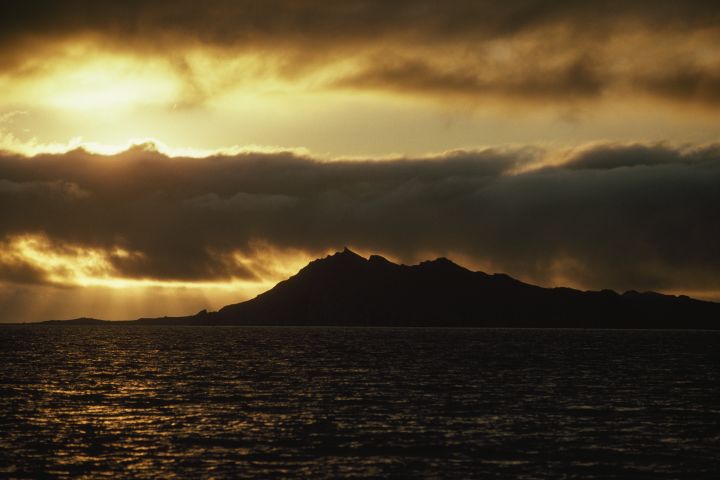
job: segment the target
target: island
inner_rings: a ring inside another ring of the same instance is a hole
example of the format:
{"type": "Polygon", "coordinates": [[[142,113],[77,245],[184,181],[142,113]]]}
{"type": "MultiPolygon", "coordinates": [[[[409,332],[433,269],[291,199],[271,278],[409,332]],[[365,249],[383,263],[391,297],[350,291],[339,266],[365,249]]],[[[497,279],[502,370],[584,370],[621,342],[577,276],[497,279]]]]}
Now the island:
{"type": "Polygon", "coordinates": [[[611,290],[587,291],[561,287],[547,288],[525,283],[504,274],[490,274],[465,268],[446,258],[439,258],[414,265],[400,265],[375,254],[367,258],[347,249],[311,262],[292,277],[279,283],[273,288],[248,301],[227,306],[212,312],[204,310],[193,315],[177,317],[143,318],[130,321],[112,322],[89,318],[48,321],[44,324],[87,325],[109,324],[178,325],[313,326],[528,328],[609,328],[634,329],[720,329],[720,303],[696,300],[688,297],[631,291],[620,293],[611,290]]]}

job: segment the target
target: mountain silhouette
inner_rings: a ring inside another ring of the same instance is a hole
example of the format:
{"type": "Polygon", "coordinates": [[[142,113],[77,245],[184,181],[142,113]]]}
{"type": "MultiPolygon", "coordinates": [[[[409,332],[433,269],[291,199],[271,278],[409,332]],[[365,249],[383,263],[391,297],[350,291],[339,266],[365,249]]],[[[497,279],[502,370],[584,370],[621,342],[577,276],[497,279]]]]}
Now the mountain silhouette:
{"type": "MultiPolygon", "coordinates": [[[[311,262],[295,275],[251,300],[226,306],[215,312],[202,311],[192,316],[149,318],[113,323],[163,325],[353,326],[583,328],[700,329],[720,329],[720,303],[702,301],[683,296],[664,295],[659,293],[630,291],[620,294],[611,290],[584,291],[568,288],[545,288],[525,283],[504,274],[490,274],[468,270],[443,257],[409,266],[396,264],[374,254],[367,259],[347,249],[311,262]]],[[[98,324],[104,321],[89,318],[43,322],[70,324],[98,324]]]]}
{"type": "MultiPolygon", "coordinates": [[[[395,264],[375,254],[367,259],[347,249],[311,262],[295,275],[255,298],[241,303],[226,306],[216,312],[203,311],[191,316],[180,317],[142,318],[131,323],[163,325],[275,325],[298,326],[401,326],[456,327],[524,327],[717,329],[720,324],[720,304],[692,299],[688,297],[630,291],[621,295],[611,290],[583,291],[568,288],[544,288],[524,283],[503,274],[489,274],[468,270],[443,257],[411,266],[395,264]]],[[[97,320],[85,318],[67,321],[74,324],[97,323],[97,320]]]]}

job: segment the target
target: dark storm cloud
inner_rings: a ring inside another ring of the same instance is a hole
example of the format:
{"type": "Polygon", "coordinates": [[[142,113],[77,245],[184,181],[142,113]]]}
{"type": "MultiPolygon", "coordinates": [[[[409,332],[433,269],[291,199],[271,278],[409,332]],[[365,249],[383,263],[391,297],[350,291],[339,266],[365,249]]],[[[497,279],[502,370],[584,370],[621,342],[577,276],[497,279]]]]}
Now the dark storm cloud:
{"type": "MultiPolygon", "coordinates": [[[[271,0],[262,2],[247,0],[167,0],[108,2],[70,0],[63,2],[30,0],[6,4],[0,17],[0,69],[15,76],[38,74],[43,62],[26,62],[36,51],[41,56],[55,56],[54,48],[63,40],[84,39],[104,48],[121,50],[134,55],[165,58],[186,82],[186,101],[200,103],[213,94],[197,80],[204,74],[185,59],[187,50],[197,47],[215,47],[212,55],[229,56],[250,53],[277,60],[273,73],[290,80],[343,60],[354,59],[358,70],[332,82],[331,86],[383,88],[432,95],[517,95],[523,98],[598,97],[605,92],[625,89],[680,101],[718,102],[720,69],[714,50],[720,38],[720,3],[713,1],[656,1],[642,0],[595,2],[524,0],[495,1],[351,0],[332,2],[321,0],[271,0]],[[500,41],[508,49],[508,57],[498,62],[487,49],[492,41],[500,41]],[[663,56],[647,48],[648,44],[665,51],[663,56]],[[628,37],[618,45],[612,41],[622,35],[628,37]],[[378,62],[378,56],[392,59],[378,62]]],[[[228,86],[238,83],[227,78],[228,86]]]]}
{"type": "Polygon", "coordinates": [[[0,285],[14,284],[17,285],[36,285],[49,283],[45,276],[44,272],[39,269],[21,261],[13,262],[4,261],[0,259],[0,277],[3,281],[0,285]]]}
{"type": "Polygon", "coordinates": [[[720,102],[720,68],[710,69],[689,65],[682,68],[675,67],[660,75],[637,79],[643,89],[663,97],[686,101],[705,101],[715,103],[720,102]]]}
{"type": "MultiPolygon", "coordinates": [[[[314,255],[344,245],[413,260],[429,253],[455,252],[528,280],[550,282],[559,275],[577,284],[592,288],[720,290],[720,150],[717,146],[677,148],[660,145],[610,145],[590,146],[571,152],[562,165],[526,170],[554,153],[531,148],[456,152],[429,158],[365,161],[322,162],[288,153],[217,156],[200,159],[172,158],[138,148],[113,157],[96,156],[80,151],[27,158],[4,155],[0,160],[0,234],[7,240],[22,234],[43,234],[55,243],[111,250],[119,247],[135,253],[128,257],[117,256],[110,259],[122,274],[133,277],[192,280],[255,278],[254,272],[227,261],[232,251],[252,255],[255,242],[264,242],[278,249],[300,249],[314,255]],[[73,185],[70,191],[84,194],[59,196],[51,185],[73,185]],[[17,193],[32,184],[32,195],[17,193]]],[[[5,272],[5,276],[17,276],[22,272],[5,272]]]]}
{"type": "Polygon", "coordinates": [[[137,39],[159,39],[168,34],[177,34],[177,39],[194,40],[224,44],[230,43],[249,44],[256,42],[308,40],[367,40],[379,36],[415,36],[440,40],[467,36],[490,37],[510,35],[550,24],[567,25],[577,30],[602,30],[604,25],[624,19],[655,28],[668,27],[686,29],[715,27],[720,16],[720,6],[714,1],[688,0],[681,2],[666,0],[618,0],[599,3],[570,1],[515,0],[501,1],[452,0],[443,2],[420,0],[347,0],[336,2],[321,0],[271,0],[260,2],[252,0],[129,0],[118,2],[27,0],[6,5],[0,24],[1,38],[8,39],[20,36],[47,36],[90,32],[137,39]]]}
{"type": "Polygon", "coordinates": [[[422,93],[466,96],[493,96],[560,99],[574,99],[580,97],[595,97],[601,94],[605,86],[601,74],[593,69],[585,59],[579,59],[544,72],[539,65],[533,75],[527,75],[526,66],[520,71],[516,70],[511,77],[503,68],[504,78],[500,79],[493,76],[487,77],[485,69],[472,69],[467,66],[450,68],[431,65],[418,60],[372,63],[363,71],[338,81],[335,85],[341,87],[387,89],[398,91],[412,91],[422,93]]]}
{"type": "Polygon", "coordinates": [[[0,179],[0,195],[7,196],[13,195],[21,198],[25,198],[37,196],[45,198],[50,197],[54,197],[61,200],[86,197],[87,193],[71,182],[57,181],[37,182],[33,181],[23,182],[14,182],[3,179],[0,179]]]}

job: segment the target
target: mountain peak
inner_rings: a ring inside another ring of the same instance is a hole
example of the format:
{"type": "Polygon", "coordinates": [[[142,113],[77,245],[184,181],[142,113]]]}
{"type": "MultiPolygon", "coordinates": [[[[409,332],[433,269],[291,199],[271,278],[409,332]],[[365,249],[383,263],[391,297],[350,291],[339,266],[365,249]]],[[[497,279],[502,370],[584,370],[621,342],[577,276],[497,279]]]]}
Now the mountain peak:
{"type": "Polygon", "coordinates": [[[337,252],[336,255],[342,255],[355,257],[359,257],[363,258],[358,254],[353,251],[346,246],[345,246],[341,252],[337,252]]]}
{"type": "Polygon", "coordinates": [[[430,261],[429,263],[443,264],[448,265],[459,266],[446,257],[439,257],[434,260],[430,261]]]}
{"type": "Polygon", "coordinates": [[[345,261],[350,261],[355,262],[359,260],[366,262],[367,260],[366,258],[349,249],[348,247],[344,247],[343,251],[339,251],[326,257],[326,259],[333,259],[345,261]]]}
{"type": "Polygon", "coordinates": [[[449,259],[445,257],[439,257],[434,260],[429,260],[421,262],[418,266],[425,268],[431,268],[437,270],[456,270],[467,271],[467,269],[455,263],[449,259]]]}
{"type": "Polygon", "coordinates": [[[384,257],[379,255],[374,254],[376,255],[371,255],[368,260],[372,263],[383,264],[393,264],[393,262],[391,262],[384,257]]]}
{"type": "Polygon", "coordinates": [[[344,266],[365,264],[369,261],[360,255],[345,247],[342,251],[338,251],[323,258],[314,260],[300,271],[305,271],[308,267],[313,267],[313,269],[319,268],[323,268],[323,266],[331,266],[339,267],[344,266]]]}

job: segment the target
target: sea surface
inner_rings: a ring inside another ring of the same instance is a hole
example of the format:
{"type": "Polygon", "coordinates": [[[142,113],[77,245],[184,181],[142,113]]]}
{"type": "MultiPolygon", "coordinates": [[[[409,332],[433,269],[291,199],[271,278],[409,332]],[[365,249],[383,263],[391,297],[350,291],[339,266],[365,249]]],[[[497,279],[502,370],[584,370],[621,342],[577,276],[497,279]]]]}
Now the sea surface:
{"type": "Polygon", "coordinates": [[[292,328],[101,326],[4,326],[0,328],[0,478],[306,478],[709,479],[720,479],[720,332],[640,331],[292,328]]]}

